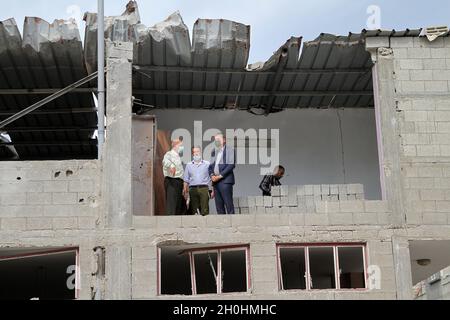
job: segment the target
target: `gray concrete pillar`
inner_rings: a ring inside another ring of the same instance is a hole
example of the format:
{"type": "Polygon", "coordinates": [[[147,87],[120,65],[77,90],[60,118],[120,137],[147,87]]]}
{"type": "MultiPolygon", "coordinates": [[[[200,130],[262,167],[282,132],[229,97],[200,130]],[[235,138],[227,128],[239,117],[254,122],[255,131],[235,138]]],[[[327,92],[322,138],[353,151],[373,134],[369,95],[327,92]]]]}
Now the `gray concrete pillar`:
{"type": "MultiPolygon", "coordinates": [[[[103,188],[104,210],[106,217],[106,228],[113,229],[129,229],[132,225],[133,208],[132,181],[132,67],[133,47],[132,43],[107,42],[107,65],[106,118],[106,138],[103,159],[103,188]]],[[[117,245],[105,247],[105,298],[115,300],[131,300],[131,246],[117,245]]]]}
{"type": "Polygon", "coordinates": [[[380,160],[380,170],[383,198],[389,202],[390,209],[392,210],[391,223],[395,226],[400,227],[406,223],[406,214],[404,204],[402,171],[401,170],[401,147],[400,138],[398,132],[400,132],[397,110],[397,106],[395,85],[394,56],[391,48],[372,48],[372,56],[375,63],[373,70],[373,76],[375,103],[375,109],[377,121],[377,133],[379,146],[380,160]]]}
{"type": "Polygon", "coordinates": [[[132,65],[133,47],[132,43],[107,43],[107,80],[106,119],[107,125],[105,151],[103,159],[104,167],[104,196],[103,194],[106,217],[106,224],[108,228],[129,228],[132,224],[133,207],[132,204],[132,152],[132,65]]]}
{"type": "Polygon", "coordinates": [[[396,237],[394,236],[392,239],[393,251],[395,274],[396,283],[397,299],[400,300],[413,300],[413,295],[412,272],[409,246],[409,242],[406,238],[396,237]]]}

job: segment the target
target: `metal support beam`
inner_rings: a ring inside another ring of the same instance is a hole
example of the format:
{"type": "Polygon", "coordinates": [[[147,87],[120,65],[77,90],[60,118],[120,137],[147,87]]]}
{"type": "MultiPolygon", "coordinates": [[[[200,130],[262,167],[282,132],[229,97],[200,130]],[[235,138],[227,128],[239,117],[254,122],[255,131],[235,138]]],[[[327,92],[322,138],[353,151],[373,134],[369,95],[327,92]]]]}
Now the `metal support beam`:
{"type": "MultiPolygon", "coordinates": [[[[33,115],[47,115],[68,114],[78,114],[91,113],[95,113],[99,110],[97,108],[87,107],[85,108],[60,108],[45,110],[37,110],[33,112],[33,115]]],[[[0,117],[5,116],[11,116],[16,114],[22,110],[14,109],[8,109],[4,111],[0,111],[0,117]]]]}
{"type": "Polygon", "coordinates": [[[261,104],[265,109],[265,114],[266,116],[270,114],[275,101],[276,97],[275,95],[279,88],[282,80],[283,75],[282,73],[285,68],[287,64],[289,53],[288,48],[283,47],[280,52],[278,60],[277,69],[268,86],[266,89],[270,94],[264,97],[261,104]]]}
{"type": "MultiPolygon", "coordinates": [[[[278,73],[275,71],[253,71],[238,69],[205,68],[169,66],[150,66],[134,65],[133,68],[136,72],[147,74],[153,72],[166,72],[189,73],[223,74],[262,75],[272,75],[278,73]]],[[[337,69],[286,69],[281,72],[284,75],[313,74],[364,74],[370,72],[370,69],[353,69],[349,68],[345,69],[337,69]]]]}
{"type": "MultiPolygon", "coordinates": [[[[104,73],[100,73],[98,77],[98,107],[99,111],[98,114],[98,159],[102,159],[103,147],[105,139],[105,78],[104,73]]],[[[97,33],[98,69],[96,70],[104,70],[105,66],[105,48],[104,25],[104,0],[98,0],[98,7],[97,22],[98,28],[97,33]]]]}
{"type": "Polygon", "coordinates": [[[96,146],[97,144],[97,140],[87,140],[85,141],[20,141],[4,143],[0,143],[0,146],[34,146],[32,147],[41,146],[96,146]]]}
{"type": "Polygon", "coordinates": [[[138,89],[133,91],[133,94],[138,95],[175,95],[198,96],[235,96],[258,97],[264,97],[272,95],[276,97],[281,97],[290,96],[294,97],[303,96],[373,96],[373,91],[318,91],[320,90],[312,91],[277,91],[273,93],[265,91],[208,91],[172,90],[155,90],[138,89]]]}
{"type": "Polygon", "coordinates": [[[6,127],[3,130],[9,133],[33,132],[68,132],[87,131],[94,131],[98,128],[94,127],[14,127],[10,128],[6,127]]]}
{"type": "Polygon", "coordinates": [[[1,122],[0,123],[0,129],[30,113],[37,109],[58,98],[89,82],[96,78],[98,76],[98,72],[96,72],[76,82],[57,92],[26,108],[16,114],[1,122]]]}
{"type": "MultiPolygon", "coordinates": [[[[0,95],[43,95],[54,94],[64,89],[58,88],[47,88],[43,89],[0,89],[0,95]]],[[[70,93],[92,93],[97,91],[97,88],[75,88],[70,91],[70,93]]]]}

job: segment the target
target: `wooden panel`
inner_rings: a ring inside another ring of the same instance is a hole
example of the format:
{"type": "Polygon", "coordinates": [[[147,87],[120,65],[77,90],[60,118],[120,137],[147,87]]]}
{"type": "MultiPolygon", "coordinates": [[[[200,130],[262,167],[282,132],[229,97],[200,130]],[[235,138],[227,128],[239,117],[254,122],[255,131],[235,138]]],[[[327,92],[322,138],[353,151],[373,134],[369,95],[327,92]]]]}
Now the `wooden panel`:
{"type": "Polygon", "coordinates": [[[156,153],[154,165],[154,179],[155,201],[155,215],[166,215],[166,199],[164,183],[164,179],[162,163],[164,156],[171,148],[170,136],[170,132],[167,131],[157,130],[156,147],[156,153]]]}

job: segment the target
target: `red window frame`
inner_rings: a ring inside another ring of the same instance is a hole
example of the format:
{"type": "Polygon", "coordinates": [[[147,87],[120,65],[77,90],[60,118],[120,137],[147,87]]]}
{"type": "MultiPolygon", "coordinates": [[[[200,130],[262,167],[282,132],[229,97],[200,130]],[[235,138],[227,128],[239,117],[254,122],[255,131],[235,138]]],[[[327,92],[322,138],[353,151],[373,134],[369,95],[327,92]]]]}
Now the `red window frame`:
{"type": "MultiPolygon", "coordinates": [[[[189,256],[191,280],[192,296],[201,296],[214,294],[221,295],[227,295],[246,294],[250,293],[252,288],[251,274],[250,245],[235,245],[233,246],[224,246],[205,248],[190,249],[186,251],[189,256]],[[222,280],[221,282],[222,261],[221,252],[230,252],[231,251],[245,251],[246,259],[246,282],[247,292],[222,293],[222,280]],[[195,265],[194,256],[207,253],[217,253],[217,276],[216,280],[217,286],[217,293],[197,294],[196,286],[195,265]]],[[[161,292],[161,247],[157,247],[157,275],[158,279],[157,284],[157,292],[158,296],[164,296],[161,292]]]]}
{"type": "MultiPolygon", "coordinates": [[[[81,286],[80,273],[80,256],[78,247],[72,247],[68,248],[59,248],[33,252],[9,256],[0,257],[0,261],[4,261],[24,259],[30,258],[61,254],[65,253],[74,252],[75,254],[75,298],[73,299],[78,300],[80,297],[80,290],[81,286]]],[[[29,250],[34,249],[33,247],[29,250]]]]}
{"type": "Polygon", "coordinates": [[[291,244],[277,244],[277,257],[278,287],[279,291],[331,291],[366,291],[368,288],[368,280],[367,263],[368,259],[367,254],[367,245],[364,243],[320,243],[322,244],[315,243],[295,244],[289,243],[291,244]],[[311,288],[311,278],[309,254],[309,248],[322,248],[324,247],[333,248],[334,266],[334,271],[336,287],[331,289],[315,289],[311,288]],[[353,248],[362,248],[363,263],[364,271],[364,288],[345,289],[341,289],[340,284],[339,259],[339,248],[353,248]],[[283,289],[283,278],[281,266],[281,257],[280,250],[284,248],[303,248],[305,256],[306,284],[306,289],[283,289]]]}

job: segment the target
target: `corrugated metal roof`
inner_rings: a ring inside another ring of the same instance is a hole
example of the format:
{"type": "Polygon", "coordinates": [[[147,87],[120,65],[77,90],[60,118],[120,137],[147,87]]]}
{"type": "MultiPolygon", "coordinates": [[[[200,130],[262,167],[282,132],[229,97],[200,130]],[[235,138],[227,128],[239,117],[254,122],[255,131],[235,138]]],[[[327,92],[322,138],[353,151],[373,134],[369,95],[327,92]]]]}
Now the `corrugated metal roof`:
{"type": "MultiPolygon", "coordinates": [[[[303,43],[300,37],[291,37],[266,62],[253,64],[247,67],[250,47],[250,26],[227,20],[200,19],[195,23],[191,40],[189,32],[178,11],[149,29],[141,23],[136,1],[130,1],[124,13],[120,16],[106,18],[105,38],[115,41],[131,41],[135,43],[134,60],[133,94],[137,98],[135,109],[151,107],[162,108],[239,109],[262,108],[266,113],[275,112],[284,108],[332,108],[373,107],[373,95],[370,54],[365,50],[365,38],[370,37],[385,36],[392,37],[418,37],[423,29],[403,30],[364,30],[360,33],[350,33],[346,36],[322,34],[315,40],[303,43]]],[[[83,49],[75,22],[58,20],[50,24],[38,18],[25,18],[23,40],[13,18],[0,23],[0,121],[40,100],[49,89],[60,89],[96,71],[97,39],[97,14],[87,13],[85,17],[86,25],[85,44],[83,49]]],[[[66,95],[12,124],[7,129],[15,147],[22,159],[37,159],[94,158],[97,152],[97,141],[90,139],[97,126],[97,117],[91,88],[85,87],[85,91],[80,90],[66,95]]],[[[0,159],[6,158],[10,151],[0,147],[0,159]]]]}
{"type": "MultiPolygon", "coordinates": [[[[122,16],[108,18],[106,35],[111,41],[126,40],[135,42],[134,64],[137,70],[133,84],[134,94],[141,104],[153,106],[157,108],[199,108],[203,109],[226,108],[248,109],[254,107],[261,107],[273,111],[280,108],[333,107],[372,107],[373,103],[371,68],[372,64],[369,53],[365,51],[364,38],[361,34],[342,37],[327,34],[323,34],[314,41],[306,42],[301,50],[301,37],[292,37],[265,63],[247,68],[250,46],[250,27],[236,22],[221,19],[217,20],[200,19],[194,24],[192,44],[190,38],[189,31],[178,12],[174,13],[164,21],[150,28],[141,25],[136,3],[132,1],[122,16]]],[[[88,36],[85,43],[86,51],[92,52],[91,56],[95,56],[96,44],[93,40],[96,33],[96,14],[86,14],[88,36]]],[[[96,64],[91,64],[93,71],[96,64]]]]}
{"type": "MultiPolygon", "coordinates": [[[[74,22],[70,21],[57,20],[52,24],[38,18],[27,17],[24,24],[23,39],[13,18],[0,23],[0,91],[0,121],[42,99],[46,95],[29,93],[19,94],[13,94],[14,90],[27,89],[60,89],[88,75],[83,56],[83,49],[78,30],[74,22]]],[[[91,93],[70,93],[46,105],[37,111],[32,113],[1,129],[7,132],[10,136],[15,148],[22,159],[62,159],[95,158],[97,153],[97,145],[96,140],[91,139],[97,125],[97,117],[94,101],[91,93]]],[[[0,157],[8,157],[4,152],[0,157]]]]}

